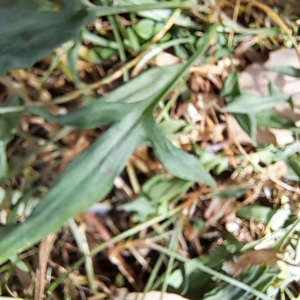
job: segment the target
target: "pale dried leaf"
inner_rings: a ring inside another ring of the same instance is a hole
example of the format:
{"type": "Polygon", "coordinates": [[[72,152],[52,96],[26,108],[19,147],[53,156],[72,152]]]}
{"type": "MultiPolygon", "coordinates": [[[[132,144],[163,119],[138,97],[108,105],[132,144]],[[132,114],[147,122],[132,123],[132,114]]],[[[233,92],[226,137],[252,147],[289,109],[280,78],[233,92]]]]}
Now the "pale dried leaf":
{"type": "MultiPolygon", "coordinates": [[[[273,129],[257,128],[256,142],[267,145],[271,144],[286,145],[292,143],[294,140],[291,131],[282,129],[273,129]]],[[[228,119],[229,126],[230,126],[235,137],[239,143],[244,145],[251,144],[252,144],[252,141],[250,137],[241,127],[233,116],[229,116],[228,119]]],[[[230,140],[233,140],[232,136],[230,140]]]]}
{"type": "MultiPolygon", "coordinates": [[[[126,296],[124,300],[161,300],[159,299],[166,300],[187,300],[187,299],[182,297],[182,296],[175,294],[168,293],[164,293],[163,297],[161,299],[162,293],[163,292],[157,291],[151,291],[151,292],[146,293],[145,298],[143,293],[130,293],[126,296]]],[[[121,300],[121,298],[115,298],[115,300],[121,300]]]]}
{"type": "Polygon", "coordinates": [[[177,57],[169,53],[165,52],[161,52],[156,56],[155,60],[155,64],[160,67],[163,66],[175,64],[180,62],[180,58],[177,57]]]}
{"type": "Polygon", "coordinates": [[[274,108],[281,114],[289,118],[294,122],[300,119],[300,79],[284,75],[274,72],[269,72],[264,69],[267,68],[272,68],[282,66],[290,66],[298,68],[300,67],[300,63],[295,50],[293,49],[279,49],[279,50],[271,52],[269,60],[263,65],[255,63],[246,68],[241,74],[239,78],[240,86],[249,93],[258,96],[268,96],[268,86],[269,82],[273,82],[278,90],[288,95],[293,95],[293,101],[295,106],[295,110],[293,113],[288,103],[281,103],[274,108]]]}
{"type": "Polygon", "coordinates": [[[198,111],[194,105],[190,103],[189,102],[186,108],[187,110],[185,115],[189,122],[194,124],[200,121],[202,121],[203,117],[198,111]]]}
{"type": "Polygon", "coordinates": [[[294,138],[291,131],[290,130],[280,129],[269,129],[269,132],[273,134],[276,140],[276,143],[279,145],[286,145],[294,142],[294,138]]]}
{"type": "Polygon", "coordinates": [[[206,227],[211,226],[217,223],[217,221],[225,216],[229,216],[232,215],[235,211],[235,199],[229,199],[213,198],[205,212],[204,216],[206,219],[206,227]]]}
{"type": "Polygon", "coordinates": [[[57,235],[56,233],[51,233],[53,234],[49,234],[46,238],[42,240],[39,249],[39,264],[38,268],[36,272],[35,289],[35,300],[38,300],[43,298],[43,296],[46,284],[46,271],[48,263],[50,253],[57,235]]]}

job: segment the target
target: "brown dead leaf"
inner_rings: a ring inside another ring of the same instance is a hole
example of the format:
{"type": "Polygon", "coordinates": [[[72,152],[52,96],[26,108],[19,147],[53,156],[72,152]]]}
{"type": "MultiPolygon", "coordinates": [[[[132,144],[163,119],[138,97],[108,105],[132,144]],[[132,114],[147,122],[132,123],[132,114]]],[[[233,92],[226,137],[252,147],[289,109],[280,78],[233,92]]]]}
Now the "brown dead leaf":
{"type": "Polygon", "coordinates": [[[32,274],[31,274],[20,269],[19,268],[15,268],[15,274],[21,284],[23,291],[23,293],[29,297],[33,294],[34,286],[34,280],[32,280],[32,274]]]}
{"type": "Polygon", "coordinates": [[[59,172],[61,172],[70,162],[72,160],[90,145],[91,141],[87,135],[83,132],[79,137],[76,143],[72,149],[68,150],[63,159],[59,168],[59,172]]]}
{"type": "Polygon", "coordinates": [[[277,250],[275,249],[261,249],[259,250],[251,250],[239,256],[236,261],[232,262],[233,261],[228,261],[223,263],[223,270],[224,270],[229,273],[233,274],[234,277],[238,276],[242,271],[252,266],[257,265],[264,265],[275,266],[278,260],[276,256],[277,250]]]}

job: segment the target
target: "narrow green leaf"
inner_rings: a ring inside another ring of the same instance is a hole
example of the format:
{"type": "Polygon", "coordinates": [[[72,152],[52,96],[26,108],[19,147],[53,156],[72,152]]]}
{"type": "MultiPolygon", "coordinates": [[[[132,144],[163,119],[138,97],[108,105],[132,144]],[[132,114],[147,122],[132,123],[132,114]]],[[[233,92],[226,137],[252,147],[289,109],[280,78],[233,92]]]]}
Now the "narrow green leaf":
{"type": "MultiPolygon", "coordinates": [[[[4,74],[11,70],[29,67],[37,61],[51,52],[55,48],[64,42],[74,37],[78,34],[79,28],[84,24],[93,20],[94,16],[92,11],[88,12],[85,8],[76,11],[65,9],[58,11],[43,10],[41,5],[33,5],[33,1],[13,0],[2,0],[0,8],[0,58],[0,74],[4,74]]],[[[79,0],[75,0],[73,4],[80,2],[79,0]]]]}
{"type": "Polygon", "coordinates": [[[167,171],[176,176],[182,179],[189,181],[193,181],[202,182],[207,184],[211,186],[216,186],[216,185],[213,179],[201,164],[197,158],[182,151],[174,146],[164,135],[151,116],[144,125],[146,130],[155,154],[158,158],[163,164],[167,171]]]}
{"type": "MultiPolygon", "coordinates": [[[[239,280],[248,285],[250,290],[265,292],[267,288],[272,284],[278,275],[278,270],[274,269],[268,270],[268,268],[264,266],[254,266],[247,269],[238,277],[239,280]]],[[[229,299],[242,299],[249,300],[254,298],[252,294],[230,284],[223,282],[222,283],[205,295],[203,299],[206,300],[229,299]]],[[[273,298],[269,298],[267,295],[263,298],[271,300],[273,298]]]]}
{"type": "Polygon", "coordinates": [[[294,154],[289,157],[288,158],[287,160],[289,164],[297,175],[300,177],[300,158],[299,154],[294,154]]]}
{"type": "Polygon", "coordinates": [[[267,128],[284,129],[290,129],[295,128],[296,130],[295,124],[288,118],[280,114],[274,110],[272,109],[268,109],[260,112],[256,113],[256,119],[259,126],[262,126],[267,128]]]}
{"type": "Polygon", "coordinates": [[[223,90],[222,88],[221,96],[225,98],[226,102],[226,103],[230,103],[234,98],[235,97],[241,94],[241,89],[239,85],[238,78],[238,74],[237,72],[233,72],[227,77],[224,83],[223,90]]]}
{"type": "Polygon", "coordinates": [[[95,45],[113,49],[116,50],[118,50],[118,45],[115,41],[111,40],[109,40],[98,35],[94,34],[89,31],[85,29],[82,31],[82,35],[83,39],[89,41],[95,45]]]}
{"type": "Polygon", "coordinates": [[[267,224],[275,214],[276,214],[277,210],[272,208],[266,207],[259,205],[246,205],[248,206],[241,207],[237,212],[237,216],[241,218],[243,218],[247,220],[253,219],[254,221],[261,222],[265,224],[267,224]]]}
{"type": "MultiPolygon", "coordinates": [[[[21,117],[21,113],[19,112],[13,112],[6,114],[0,115],[0,179],[7,177],[9,169],[8,162],[7,163],[6,147],[9,142],[10,142],[14,135],[12,131],[16,128],[19,123],[21,117]]],[[[13,107],[18,107],[21,103],[20,99],[18,96],[14,96],[9,105],[13,107]]]]}
{"type": "Polygon", "coordinates": [[[257,121],[255,115],[256,114],[234,114],[234,115],[236,119],[239,124],[250,137],[254,140],[256,139],[257,129],[257,121]]]}
{"type": "Polygon", "coordinates": [[[271,82],[268,90],[273,91],[269,96],[265,97],[256,96],[247,94],[248,93],[243,92],[238,96],[234,98],[234,100],[224,107],[226,108],[222,109],[227,112],[236,113],[248,114],[260,112],[262,110],[269,109],[282,102],[292,101],[291,96],[282,93],[278,91],[274,92],[275,88],[271,82]]]}
{"type": "Polygon", "coordinates": [[[123,118],[129,113],[133,110],[137,110],[142,105],[134,104],[106,103],[106,102],[98,101],[98,102],[82,107],[68,114],[60,116],[53,115],[46,110],[40,107],[34,106],[29,107],[27,111],[31,113],[39,116],[47,120],[59,123],[60,124],[66,126],[66,125],[81,129],[90,128],[102,125],[111,125],[115,123],[123,118]]]}
{"type": "Polygon", "coordinates": [[[95,12],[98,17],[111,15],[115,15],[125,13],[136,12],[150,10],[155,9],[155,10],[159,9],[168,8],[178,8],[189,9],[195,7],[195,8],[198,6],[193,3],[189,1],[171,1],[173,2],[167,1],[162,1],[160,2],[150,3],[146,4],[132,5],[128,5],[106,6],[98,6],[94,5],[90,7],[91,11],[95,12]]]}
{"type": "Polygon", "coordinates": [[[175,292],[183,295],[191,299],[202,299],[203,294],[207,292],[214,287],[214,284],[211,278],[212,277],[201,270],[197,267],[197,262],[201,263],[210,268],[219,271],[221,271],[222,264],[224,261],[232,259],[233,254],[228,252],[225,246],[220,246],[213,251],[209,254],[203,255],[199,258],[195,258],[183,264],[182,269],[176,269],[167,280],[170,286],[171,290],[175,292]]]}
{"type": "Polygon", "coordinates": [[[247,191],[247,189],[245,188],[240,187],[236,186],[231,186],[233,187],[230,187],[225,190],[220,191],[213,194],[212,197],[225,198],[223,199],[230,198],[237,198],[235,199],[242,197],[247,191]]]}
{"type": "Polygon", "coordinates": [[[300,69],[292,67],[293,66],[279,66],[275,67],[266,69],[269,71],[277,72],[281,74],[287,75],[293,77],[300,78],[300,69]]]}

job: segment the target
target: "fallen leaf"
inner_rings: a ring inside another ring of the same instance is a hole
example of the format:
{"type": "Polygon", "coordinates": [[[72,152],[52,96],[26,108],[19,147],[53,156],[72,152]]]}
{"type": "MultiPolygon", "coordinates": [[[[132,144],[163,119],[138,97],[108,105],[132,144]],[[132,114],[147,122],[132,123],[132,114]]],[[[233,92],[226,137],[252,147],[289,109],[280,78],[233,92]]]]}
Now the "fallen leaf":
{"type": "Polygon", "coordinates": [[[156,56],[155,60],[155,64],[158,66],[163,66],[175,64],[180,62],[180,58],[177,57],[169,53],[165,52],[161,52],[156,56]]]}
{"type": "Polygon", "coordinates": [[[235,199],[231,198],[227,199],[217,198],[213,198],[205,212],[204,216],[206,219],[206,226],[208,227],[213,225],[217,223],[217,221],[225,216],[229,216],[233,213],[235,213],[235,199]]]}
{"type": "Polygon", "coordinates": [[[277,250],[275,249],[262,249],[258,250],[251,250],[239,256],[234,262],[230,261],[227,261],[223,263],[223,270],[224,270],[229,273],[233,274],[234,277],[238,276],[242,271],[252,266],[257,265],[264,265],[275,266],[278,260],[276,256],[277,250]]]}
{"type": "MultiPolygon", "coordinates": [[[[265,144],[284,144],[284,142],[289,141],[290,133],[286,139],[282,136],[281,137],[281,132],[286,132],[286,130],[267,130],[263,128],[258,128],[257,130],[256,139],[255,139],[258,143],[265,144]]],[[[228,117],[228,121],[229,125],[231,128],[232,132],[239,143],[245,145],[252,144],[253,142],[249,135],[244,131],[233,116],[229,115],[228,117]]],[[[230,135],[231,140],[233,140],[233,137],[231,137],[231,132],[230,135]]]]}
{"type": "Polygon", "coordinates": [[[239,76],[239,82],[241,87],[247,92],[256,96],[268,96],[268,85],[271,81],[279,91],[288,95],[292,95],[295,108],[293,113],[290,107],[289,103],[283,103],[276,105],[275,110],[295,122],[300,119],[300,79],[266,70],[276,67],[283,66],[291,66],[296,68],[300,68],[300,63],[296,51],[293,49],[282,49],[271,52],[269,60],[263,65],[255,63],[246,68],[239,76]]]}
{"type": "MultiPolygon", "coordinates": [[[[125,298],[121,298],[127,300],[161,300],[159,299],[166,300],[188,300],[188,299],[176,294],[166,293],[165,292],[162,296],[162,292],[158,291],[153,291],[146,293],[145,297],[144,298],[144,293],[129,293],[125,298]]],[[[120,300],[122,299],[120,298],[115,298],[115,300],[120,300]]]]}

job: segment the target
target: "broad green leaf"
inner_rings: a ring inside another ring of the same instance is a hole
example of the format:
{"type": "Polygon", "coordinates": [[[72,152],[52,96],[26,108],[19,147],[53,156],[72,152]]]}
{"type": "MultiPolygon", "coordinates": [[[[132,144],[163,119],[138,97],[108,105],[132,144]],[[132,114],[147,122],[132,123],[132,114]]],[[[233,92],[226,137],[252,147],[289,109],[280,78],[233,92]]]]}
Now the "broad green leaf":
{"type": "MultiPolygon", "coordinates": [[[[154,121],[152,114],[155,107],[170,91],[187,72],[192,64],[206,51],[216,30],[216,26],[212,26],[205,35],[199,48],[186,65],[177,65],[155,69],[144,74],[140,83],[138,77],[111,93],[102,104],[112,105],[119,101],[122,109],[129,105],[130,111],[119,119],[112,113],[112,119],[106,118],[104,123],[112,125],[102,137],[79,155],[57,178],[53,186],[24,223],[16,225],[10,225],[0,228],[0,263],[10,258],[11,254],[28,248],[50,233],[56,231],[69,219],[83,212],[94,203],[103,199],[112,188],[115,177],[119,175],[125,166],[128,159],[137,146],[149,139],[155,149],[160,153],[160,157],[169,171],[182,178],[186,177],[194,181],[201,181],[203,177],[208,182],[214,183],[210,176],[201,172],[188,170],[184,164],[182,169],[180,164],[183,157],[192,162],[194,158],[185,153],[182,155],[179,149],[175,148],[163,135],[154,121]],[[157,72],[155,89],[151,86],[144,90],[140,88],[148,81],[148,85],[153,79],[153,72],[157,72]],[[187,171],[192,175],[183,174],[187,171]],[[179,155],[179,161],[177,161],[176,155],[179,155]],[[167,151],[171,151],[169,157],[167,151]],[[147,127],[155,125],[151,128],[147,127]],[[174,165],[170,165],[171,161],[174,165]]],[[[92,125],[86,118],[81,123],[82,112],[87,113],[84,107],[79,109],[76,116],[70,119],[74,127],[77,121],[84,128],[97,124],[95,118],[92,125]]],[[[56,120],[69,124],[66,120],[69,116],[56,117],[56,120]]],[[[87,106],[92,113],[94,104],[87,106]]],[[[103,125],[103,120],[99,119],[98,123],[103,125]]],[[[120,111],[114,113],[119,116],[120,111]]],[[[54,117],[47,114],[47,118],[54,117]]]]}
{"type": "MultiPolygon", "coordinates": [[[[93,12],[89,12],[85,9],[81,9],[77,11],[62,8],[58,11],[41,10],[41,5],[33,5],[33,1],[15,0],[5,0],[1,1],[0,12],[0,37],[0,74],[4,74],[11,70],[29,67],[37,61],[50,53],[55,48],[64,42],[75,37],[78,33],[80,27],[87,22],[93,21],[93,12]]],[[[74,4],[81,1],[75,0],[74,4]]]]}
{"type": "Polygon", "coordinates": [[[126,116],[131,111],[138,108],[143,105],[144,107],[144,103],[132,104],[108,103],[103,101],[97,101],[97,102],[80,108],[66,115],[58,116],[53,115],[44,109],[40,107],[32,106],[28,108],[28,112],[42,117],[47,120],[55,122],[65,126],[66,125],[81,129],[90,128],[102,125],[111,125],[115,123],[126,116]]]}
{"type": "Polygon", "coordinates": [[[227,112],[236,113],[248,114],[260,112],[262,110],[269,109],[280,103],[285,102],[292,101],[291,96],[282,93],[276,90],[273,84],[271,82],[269,85],[270,95],[265,97],[256,96],[247,94],[248,93],[243,92],[238,96],[234,98],[234,100],[224,107],[226,108],[222,109],[227,112]]]}
{"type": "Polygon", "coordinates": [[[291,120],[272,109],[268,109],[257,113],[256,114],[257,125],[265,127],[267,128],[284,129],[289,129],[296,128],[294,123],[291,120]]]}
{"type": "Polygon", "coordinates": [[[154,31],[155,23],[153,20],[147,19],[143,19],[137,23],[134,28],[138,36],[145,40],[148,40],[152,38],[155,32],[154,31]]]}
{"type": "Polygon", "coordinates": [[[143,137],[143,129],[132,125],[136,123],[137,117],[130,113],[123,121],[109,129],[103,137],[91,146],[79,156],[58,176],[54,185],[25,222],[19,225],[10,225],[0,228],[0,234],[2,242],[0,246],[0,260],[3,261],[9,258],[11,254],[29,247],[51,232],[59,230],[63,223],[74,216],[84,211],[94,203],[105,197],[112,187],[114,178],[122,171],[128,159],[143,137]],[[35,228],[39,228],[38,232],[35,228]]]}
{"type": "Polygon", "coordinates": [[[271,71],[278,72],[278,73],[286,75],[293,77],[300,78],[300,69],[292,67],[293,66],[279,66],[277,67],[269,68],[266,70],[271,71]]]}

